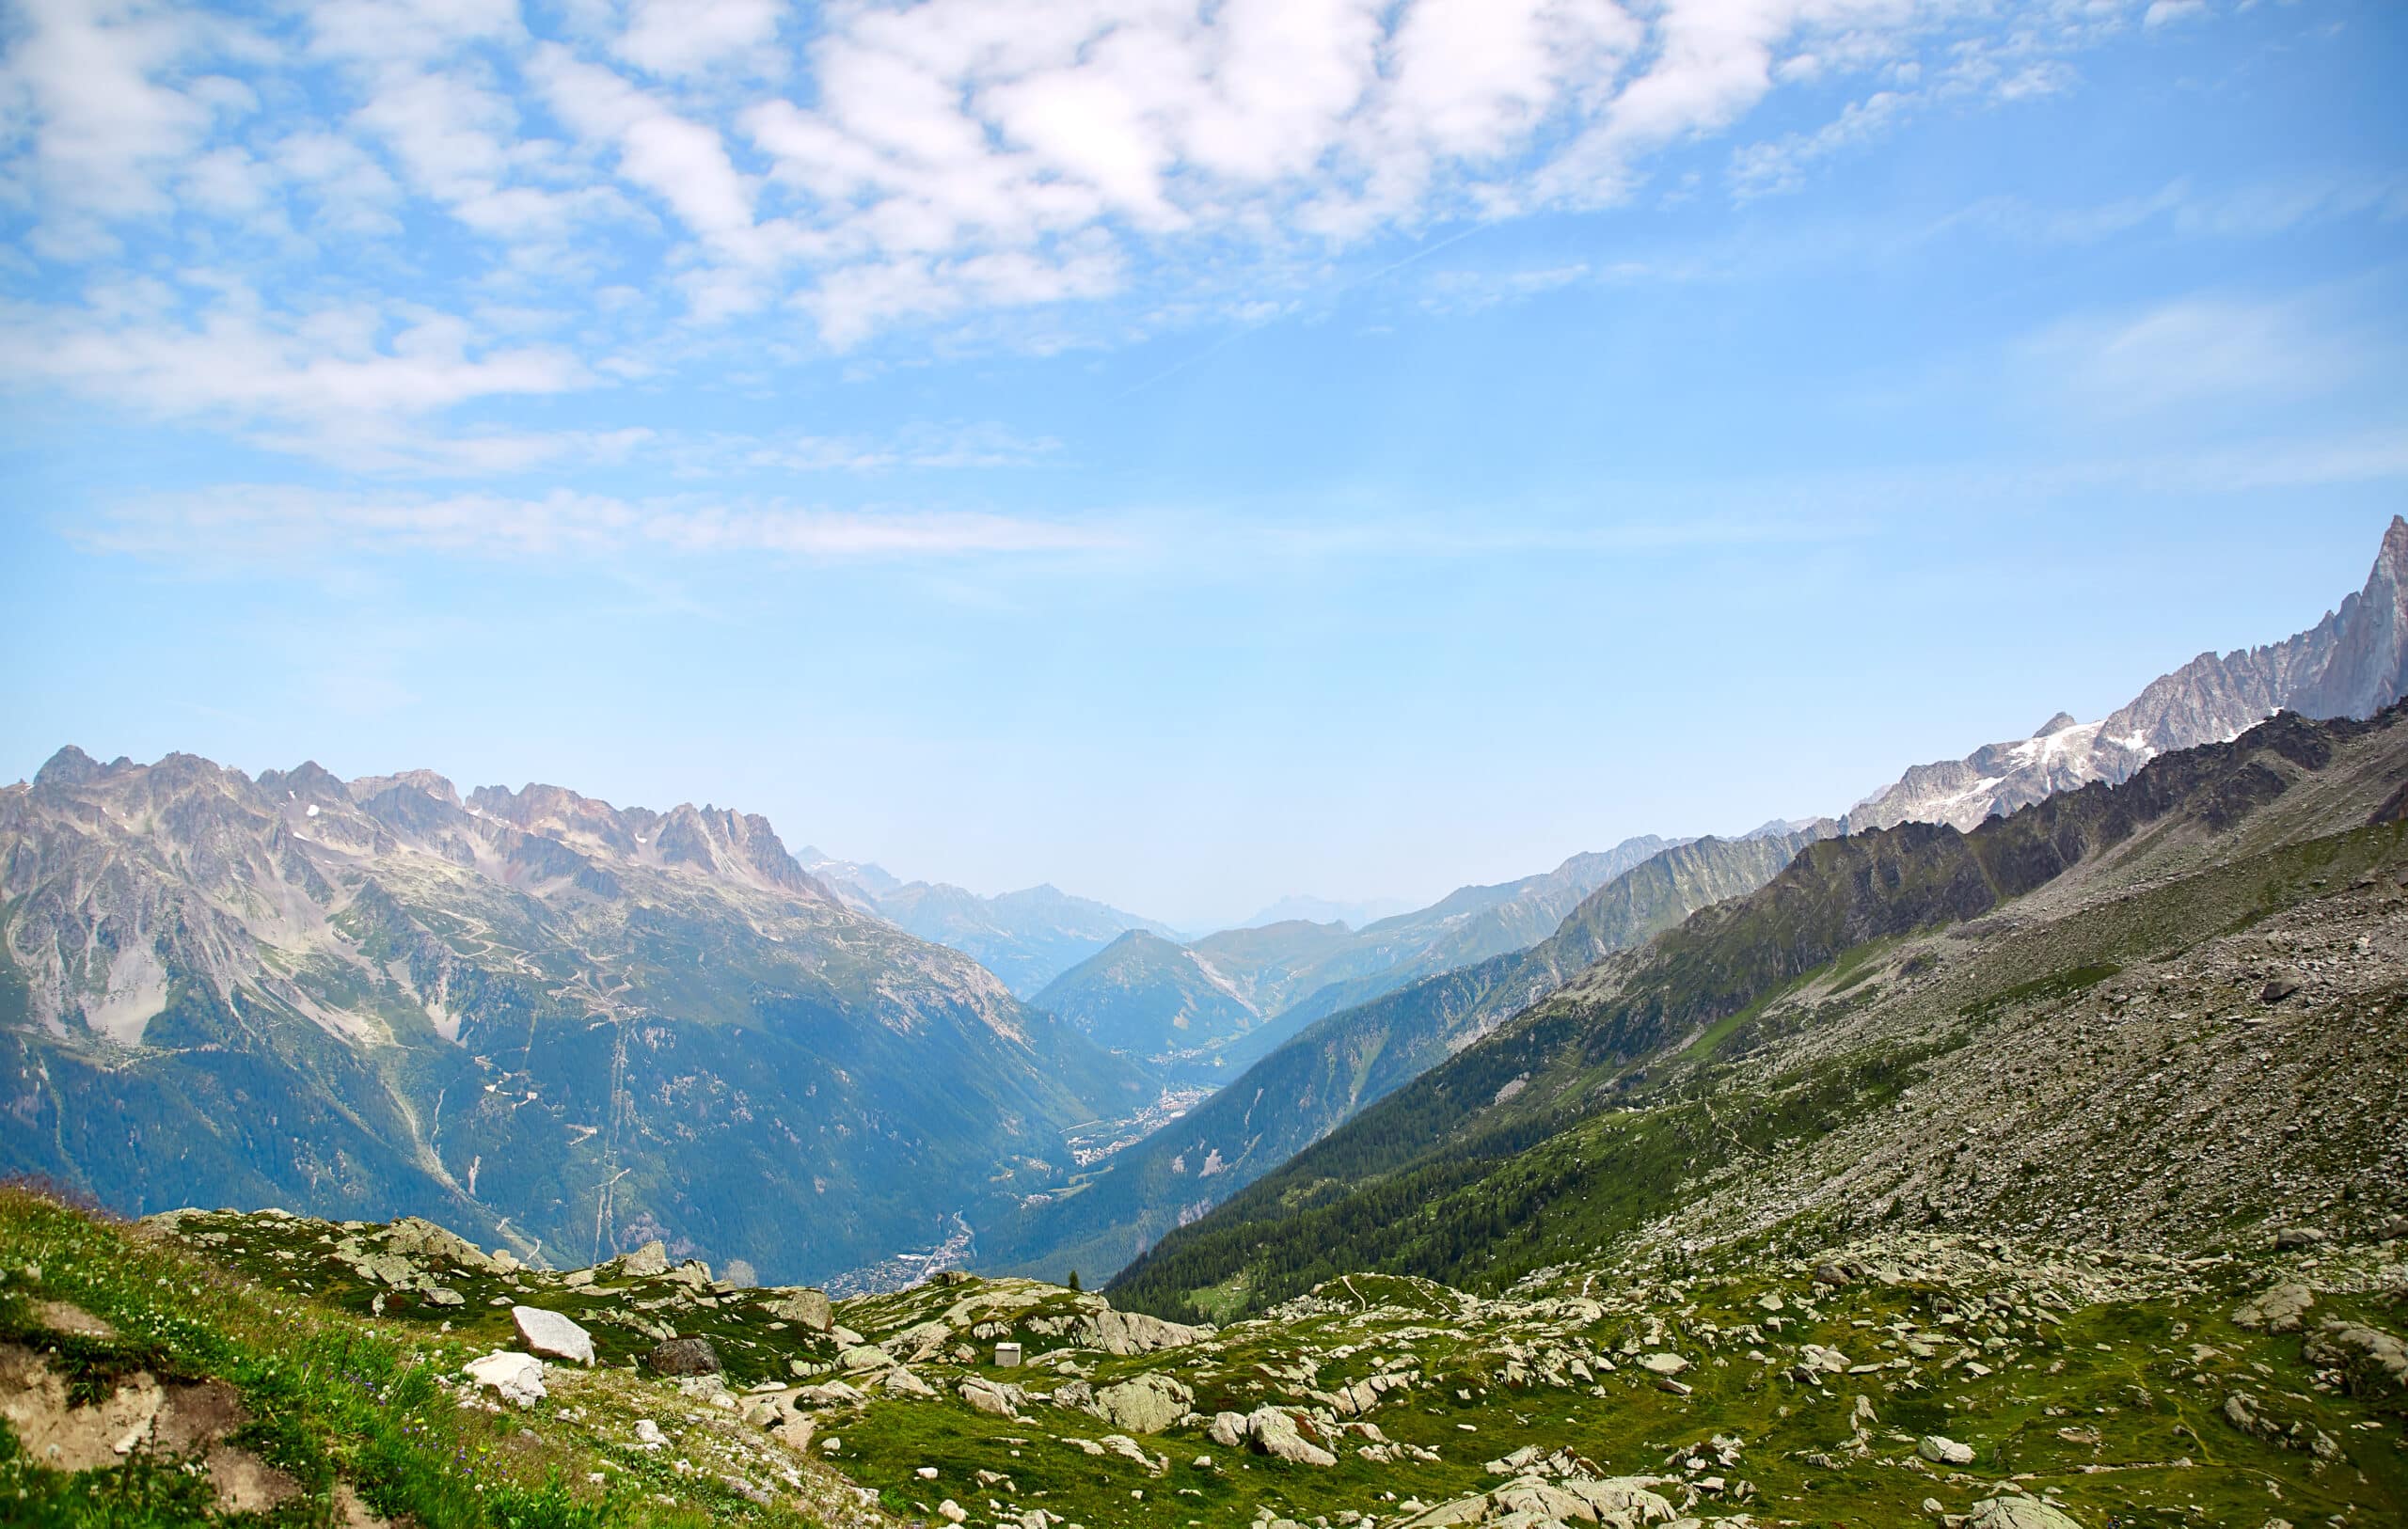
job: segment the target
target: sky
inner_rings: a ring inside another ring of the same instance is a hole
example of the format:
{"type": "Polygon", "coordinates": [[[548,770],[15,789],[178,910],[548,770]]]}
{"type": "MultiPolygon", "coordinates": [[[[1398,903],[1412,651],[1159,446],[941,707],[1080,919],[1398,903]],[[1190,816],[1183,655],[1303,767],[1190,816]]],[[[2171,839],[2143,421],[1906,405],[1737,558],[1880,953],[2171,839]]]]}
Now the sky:
{"type": "Polygon", "coordinates": [[[2408,481],[2408,9],[2386,0],[1060,0],[787,6],[773,0],[327,0],[301,7],[20,0],[0,9],[0,574],[11,650],[0,678],[0,780],[28,776],[61,744],[145,760],[183,749],[252,771],[314,759],[344,776],[426,765],[467,785],[548,780],[620,803],[708,802],[768,813],[787,842],[988,892],[1045,881],[1193,929],[1236,921],[1284,893],[1424,900],[1644,833],[1698,834],[1844,809],[1909,765],[2111,708],[2190,656],[2289,636],[2359,585],[2408,481]]]}

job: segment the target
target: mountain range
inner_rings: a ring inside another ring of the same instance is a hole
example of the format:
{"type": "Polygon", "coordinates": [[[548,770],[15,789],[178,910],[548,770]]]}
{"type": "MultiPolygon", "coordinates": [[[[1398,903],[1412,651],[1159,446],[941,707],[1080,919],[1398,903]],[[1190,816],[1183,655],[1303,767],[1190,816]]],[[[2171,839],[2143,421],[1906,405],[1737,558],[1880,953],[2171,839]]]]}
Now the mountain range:
{"type": "Polygon", "coordinates": [[[986,900],[785,848],[765,819],[718,808],[622,809],[550,785],[468,793],[426,771],[341,780],[312,764],[251,778],[187,755],[103,764],[67,748],[28,782],[0,790],[0,1105],[17,1124],[0,1142],[0,1170],[40,1174],[129,1211],[183,1203],[279,1204],[331,1216],[426,1213],[537,1257],[600,1256],[650,1237],[782,1277],[838,1278],[908,1250],[951,1245],[985,1267],[1050,1269],[1070,1259],[1101,1276],[1413,1087],[1423,1073],[1567,996],[1629,952],[1657,949],[1705,910],[1773,882],[1798,854],[1924,824],[1965,832],[2147,775],[2145,764],[2217,744],[2273,707],[2365,717],[2401,685],[2408,522],[2393,521],[2366,588],[2295,638],[2186,665],[2095,726],[2055,717],[2036,737],[1913,772],[1837,824],[1776,822],[1741,840],[1640,840],[1363,927],[1294,920],[1180,942],[1148,921],[1042,888],[986,900]],[[1068,959],[1027,1002],[979,961],[901,925],[907,917],[963,946],[985,939],[1023,987],[1068,959]],[[1161,1090],[1235,1080],[1184,1119],[1161,1090]]]}
{"type": "Polygon", "coordinates": [[[2126,780],[2156,755],[2226,740],[2293,701],[2331,717],[2368,717],[2400,697],[2408,679],[2408,519],[2393,518],[2364,589],[2306,631],[2271,646],[2201,658],[2152,683],[2104,723],[2083,725],[2061,714],[2023,743],[1992,746],[1963,761],[1918,767],[1837,822],[1769,823],[1748,842],[1699,841],[1588,895],[1546,941],[1484,963],[1448,962],[1441,975],[1323,1017],[1205,1104],[1098,1171],[1039,1196],[982,1233],[978,1251],[987,1267],[1037,1272],[1069,1259],[1089,1271],[1115,1269],[1167,1231],[1200,1216],[1446,1056],[1569,983],[1604,955],[1636,946],[1713,903],[1755,891],[1808,843],[1904,824],[1943,824],[1966,830],[2091,782],[2126,780]],[[2101,739],[2131,739],[2131,749],[2097,747],[2101,739]]]}
{"type": "Polygon", "coordinates": [[[1752,894],[1706,907],[1648,943],[1608,955],[1153,1247],[1109,1287],[1125,1304],[1188,1318],[1258,1312],[1350,1270],[1414,1274],[1452,1283],[1510,1283],[1580,1248],[1630,1236],[1741,1238],[1805,1219],[1826,1238],[1898,1222],[2164,1245],[2330,1210],[2309,1186],[2399,1159],[2389,1127],[2352,1110],[2299,1110],[2300,1064],[2354,1099],[2397,1096],[2402,957],[2397,938],[2408,845],[2408,713],[2395,706],[2369,723],[2281,716],[2228,742],[2163,754],[2117,785],[2098,781],[1964,831],[1921,821],[1815,842],[1752,894]],[[2272,1046],[2291,1056],[2281,1075],[2263,1077],[2272,1046]]]}
{"type": "Polygon", "coordinates": [[[354,1526],[585,1524],[1149,1529],[1166,1521],[1453,1529],[1937,1523],[1957,1529],[2397,1523],[2408,1505],[2399,1426],[2408,1414],[2408,1154],[2396,1107],[2408,1079],[2408,707],[2362,721],[2285,716],[1963,830],[1922,822],[1814,840],[1763,886],[1593,963],[1150,1251],[1109,1288],[948,1271],[854,1296],[757,1285],[651,1244],[588,1267],[535,1269],[429,1223],[177,1208],[133,1224],[0,1184],[0,1446],[15,1522],[191,1522],[231,1509],[354,1526]]]}
{"type": "Polygon", "coordinates": [[[41,1174],[134,1213],[189,1204],[282,1205],[335,1217],[425,1213],[534,1257],[601,1256],[656,1237],[784,1277],[827,1277],[942,1237],[955,1217],[1058,1183],[1072,1167],[1065,1128],[1142,1108],[1155,1092],[1142,1072],[1013,996],[975,961],[852,909],[787,853],[765,819],[716,808],[622,809],[550,785],[459,793],[428,772],[342,780],[312,764],[252,778],[188,755],[101,764],[71,747],[0,799],[0,1170],[41,1174]]]}

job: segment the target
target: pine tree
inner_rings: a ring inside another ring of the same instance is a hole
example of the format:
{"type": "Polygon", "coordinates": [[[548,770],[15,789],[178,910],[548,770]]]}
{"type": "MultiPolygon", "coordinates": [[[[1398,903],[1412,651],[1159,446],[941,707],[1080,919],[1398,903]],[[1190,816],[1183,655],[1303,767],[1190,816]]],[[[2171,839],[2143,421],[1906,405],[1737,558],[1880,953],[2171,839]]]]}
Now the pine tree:
{"type": "Polygon", "coordinates": [[[1079,1274],[1075,1269],[1069,1271],[1067,1282],[1067,1287],[1073,1292],[1079,1292],[1082,1287],[1079,1274]]]}

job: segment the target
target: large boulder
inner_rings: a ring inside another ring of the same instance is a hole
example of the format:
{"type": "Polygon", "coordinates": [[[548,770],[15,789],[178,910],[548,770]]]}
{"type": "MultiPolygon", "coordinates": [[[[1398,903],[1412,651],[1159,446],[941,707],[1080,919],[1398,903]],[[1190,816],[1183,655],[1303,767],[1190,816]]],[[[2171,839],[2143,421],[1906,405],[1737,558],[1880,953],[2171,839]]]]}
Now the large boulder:
{"type": "Polygon", "coordinates": [[[666,1274],[670,1268],[665,1242],[656,1239],[643,1245],[634,1252],[626,1255],[620,1262],[620,1273],[629,1277],[651,1277],[666,1274]]]}
{"type": "Polygon", "coordinates": [[[1159,1433],[1172,1427],[1188,1412],[1194,1398],[1190,1388],[1164,1375],[1148,1374],[1095,1391],[1092,1406],[1099,1416],[1130,1433],[1142,1435],[1159,1433]]]}
{"type": "Polygon", "coordinates": [[[705,1337],[689,1336],[669,1339],[655,1345],[647,1359],[647,1366],[655,1375],[687,1377],[720,1374],[721,1365],[714,1348],[705,1337]]]}
{"type": "Polygon", "coordinates": [[[516,1304],[512,1311],[514,1322],[523,1341],[533,1353],[572,1360],[591,1367],[596,1361],[592,1333],[566,1316],[543,1308],[516,1304]]]}
{"type": "Polygon", "coordinates": [[[834,1324],[832,1300],[823,1290],[807,1287],[797,1287],[778,1292],[778,1298],[767,1308],[773,1317],[796,1323],[824,1333],[832,1331],[834,1324]]]}
{"type": "Polygon", "coordinates": [[[1400,1529],[1449,1529],[1494,1522],[1529,1529],[1547,1524],[1575,1525],[1599,1524],[1620,1529],[1675,1521],[1679,1515],[1671,1503],[1652,1489],[1660,1478],[1645,1476],[1601,1478],[1579,1475],[1552,1480],[1532,1472],[1493,1490],[1424,1508],[1401,1521],[1400,1529]]]}
{"type": "Polygon", "coordinates": [[[1677,1513],[1671,1502],[1653,1489],[1660,1478],[1649,1476],[1622,1476],[1606,1478],[1572,1477],[1560,1482],[1561,1488],[1589,1505],[1603,1523],[1622,1521],[1637,1524],[1672,1521],[1677,1513]]]}
{"type": "Polygon", "coordinates": [[[1933,1463],[1958,1467],[1971,1465],[1975,1458],[1975,1452],[1971,1446],[1941,1435],[1930,1434],[1923,1437],[1918,1443],[1918,1453],[1925,1460],[1933,1463]]]}
{"type": "Polygon", "coordinates": [[[466,1372],[474,1382],[496,1391],[503,1399],[529,1408],[546,1396],[543,1363],[532,1355],[510,1351],[495,1351],[467,1364],[466,1372]]]}
{"type": "Polygon", "coordinates": [[[2079,1522],[2055,1505],[2036,1498],[2019,1494],[1989,1499],[1975,1504],[1964,1522],[1964,1529],[2083,1529],[2079,1522]]]}
{"type": "Polygon", "coordinates": [[[1213,1329],[1166,1321],[1145,1314],[1117,1311],[1100,1297],[1085,1296],[1077,1315],[1068,1318],[1042,1316],[1030,1320],[1030,1330],[1043,1333],[1060,1333],[1081,1348],[1098,1348],[1114,1355],[1126,1356],[1190,1346],[1212,1335],[1213,1329]]]}
{"type": "Polygon", "coordinates": [[[1303,1438],[1294,1417],[1282,1408],[1265,1405],[1249,1414],[1247,1420],[1248,1435],[1255,1448],[1273,1458],[1291,1462],[1328,1467],[1336,1465],[1335,1454],[1303,1438]]]}
{"type": "Polygon", "coordinates": [[[1167,1321],[1141,1313],[1123,1313],[1105,1306],[1096,1313],[1097,1347],[1113,1355],[1132,1355],[1194,1345],[1210,1335],[1210,1330],[1167,1321]]]}
{"type": "Polygon", "coordinates": [[[877,1347],[899,1362],[915,1363],[930,1358],[946,1347],[953,1335],[952,1328],[943,1321],[928,1321],[916,1324],[886,1338],[877,1347]]]}
{"type": "Polygon", "coordinates": [[[994,1382],[975,1376],[961,1380],[958,1390],[962,1399],[974,1409],[999,1417],[1013,1418],[1018,1416],[1018,1404],[1023,1398],[1019,1387],[994,1382]]]}
{"type": "Polygon", "coordinates": [[[404,1217],[388,1226],[383,1239],[388,1252],[407,1256],[440,1258],[464,1267],[481,1269],[494,1269],[494,1262],[478,1248],[439,1225],[418,1217],[404,1217]]]}

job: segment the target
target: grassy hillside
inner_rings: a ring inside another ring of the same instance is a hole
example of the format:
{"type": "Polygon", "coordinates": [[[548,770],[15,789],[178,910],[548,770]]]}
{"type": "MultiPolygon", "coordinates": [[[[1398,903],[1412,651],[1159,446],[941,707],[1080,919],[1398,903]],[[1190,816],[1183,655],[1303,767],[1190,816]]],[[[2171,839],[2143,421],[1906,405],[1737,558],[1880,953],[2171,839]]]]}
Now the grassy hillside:
{"type": "Polygon", "coordinates": [[[1281,1519],[1408,1528],[1503,1521],[1533,1504],[1615,1503],[1643,1522],[1898,1524],[2011,1507],[2039,1528],[2397,1521],[2408,1500],[2400,1438],[2408,1395],[2378,1358],[2403,1314],[2395,1280],[2404,1243],[2341,1238],[2309,1251],[2248,1250],[2204,1261],[2082,1250],[2006,1237],[1887,1231],[1784,1255],[1754,1242],[1699,1258],[1664,1245],[1567,1267],[1484,1298],[1410,1277],[1350,1273],[1251,1320],[1212,1331],[1134,1325],[1091,1296],[1028,1282],[954,1279],[836,1304],[832,1334],[789,1320],[773,1299],[605,1267],[592,1282],[459,1268],[423,1231],[227,1215],[127,1228],[14,1190],[0,1193],[0,1517],[26,1524],[336,1523],[350,1529],[929,1523],[1117,1529],[1281,1519]],[[547,1363],[543,1397],[514,1407],[466,1376],[468,1361],[515,1340],[487,1293],[575,1312],[601,1339],[601,1364],[547,1363]],[[677,1379],[625,1342],[626,1323],[672,1312],[737,1361],[725,1373],[677,1379]],[[331,1251],[340,1239],[421,1247],[407,1262],[468,1299],[446,1307],[385,1288],[331,1251]],[[109,1447],[146,1405],[157,1415],[147,1442],[109,1447]],[[1025,1363],[998,1368],[993,1345],[1022,1343],[1025,1363]]]}

